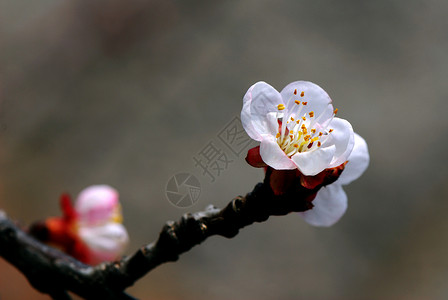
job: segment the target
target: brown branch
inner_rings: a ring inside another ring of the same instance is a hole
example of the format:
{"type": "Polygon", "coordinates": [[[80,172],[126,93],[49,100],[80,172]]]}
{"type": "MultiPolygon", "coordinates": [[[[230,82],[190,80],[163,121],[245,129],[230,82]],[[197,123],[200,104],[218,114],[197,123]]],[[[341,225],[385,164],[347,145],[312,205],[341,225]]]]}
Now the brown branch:
{"type": "Polygon", "coordinates": [[[168,222],[163,228],[157,241],[143,247],[131,256],[125,257],[120,262],[104,263],[94,267],[86,265],[63,253],[39,242],[17,227],[4,213],[0,213],[0,255],[16,267],[26,276],[33,287],[42,292],[50,295],[55,299],[71,299],[65,291],[70,291],[87,299],[134,299],[123,291],[147,273],[161,264],[177,260],[180,254],[188,251],[211,236],[218,235],[231,238],[238,234],[240,229],[253,223],[266,221],[271,215],[285,215],[292,212],[306,211],[312,207],[311,201],[321,186],[328,184],[335,180],[337,176],[328,176],[324,183],[311,190],[303,187],[296,181],[285,195],[275,196],[268,181],[271,173],[269,169],[264,183],[257,184],[253,190],[244,197],[237,197],[221,210],[211,206],[204,211],[185,215],[177,222],[168,222]]]}
{"type": "Polygon", "coordinates": [[[23,273],[27,278],[32,286],[40,292],[49,294],[54,299],[71,299],[66,291],[71,291],[88,299],[100,298],[105,299],[134,299],[121,292],[110,288],[104,284],[103,275],[99,271],[100,267],[94,267],[86,265],[58,250],[41,243],[23,231],[8,218],[4,212],[0,211],[0,255],[23,273]]]}

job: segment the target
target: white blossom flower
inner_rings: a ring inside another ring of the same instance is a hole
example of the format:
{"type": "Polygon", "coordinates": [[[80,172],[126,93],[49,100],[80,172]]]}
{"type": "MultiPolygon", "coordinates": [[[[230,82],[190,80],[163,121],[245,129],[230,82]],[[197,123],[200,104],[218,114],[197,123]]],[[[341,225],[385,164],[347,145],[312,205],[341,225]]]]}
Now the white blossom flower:
{"type": "Polygon", "coordinates": [[[103,261],[110,261],[118,258],[124,252],[129,240],[127,232],[125,228],[121,223],[122,219],[121,207],[118,198],[118,192],[110,186],[104,185],[91,186],[81,191],[75,203],[74,207],[78,217],[77,222],[78,228],[77,232],[79,237],[89,250],[89,263],[94,264],[103,261]]]}
{"type": "Polygon", "coordinates": [[[297,169],[303,174],[309,176],[315,175],[326,169],[338,166],[346,161],[353,148],[354,136],[352,126],[345,120],[335,117],[337,110],[333,109],[332,102],[327,93],[316,84],[305,81],[297,81],[286,86],[280,93],[267,83],[259,82],[250,87],[243,100],[243,108],[241,114],[243,127],[251,138],[260,142],[260,154],[263,161],[271,167],[277,170],[297,169]]]}
{"type": "Polygon", "coordinates": [[[128,233],[122,223],[122,215],[118,192],[110,186],[104,185],[93,185],[81,191],[73,206],[70,195],[66,194],[62,194],[60,198],[60,204],[63,215],[60,217],[50,217],[41,222],[37,222],[31,226],[30,233],[41,241],[49,243],[81,261],[93,265],[106,261],[112,261],[118,259],[123,253],[129,241],[128,233]]]}
{"type": "Polygon", "coordinates": [[[288,176],[300,176],[303,187],[314,189],[323,178],[317,176],[325,170],[340,167],[345,168],[341,175],[336,182],[320,189],[313,201],[314,207],[301,214],[308,223],[317,226],[329,226],[335,223],[343,214],[347,207],[347,197],[342,187],[360,176],[366,170],[369,160],[367,145],[362,137],[354,133],[352,127],[348,121],[335,117],[338,110],[333,108],[332,101],[326,92],[316,84],[305,81],[296,81],[286,86],[280,93],[267,83],[259,82],[250,87],[244,97],[241,118],[244,129],[252,139],[260,142],[260,146],[249,150],[246,160],[254,167],[268,166],[276,170],[298,170],[297,174],[289,171],[288,176]]]}

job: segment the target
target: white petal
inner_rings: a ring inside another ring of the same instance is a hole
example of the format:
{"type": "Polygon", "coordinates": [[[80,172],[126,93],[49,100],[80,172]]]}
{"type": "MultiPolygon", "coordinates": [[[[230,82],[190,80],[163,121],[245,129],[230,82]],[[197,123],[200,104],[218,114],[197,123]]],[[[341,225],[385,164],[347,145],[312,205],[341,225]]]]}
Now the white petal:
{"type": "MultiPolygon", "coordinates": [[[[261,141],[261,134],[256,131],[252,124],[251,114],[250,111],[251,101],[245,101],[244,99],[243,103],[243,107],[241,113],[241,119],[243,127],[248,135],[253,139],[257,141],[261,141]]],[[[253,85],[246,94],[244,98],[245,100],[248,93],[250,93],[250,92],[253,87],[253,85]]]]}
{"type": "Polygon", "coordinates": [[[319,173],[328,167],[333,157],[336,150],[335,146],[333,145],[328,147],[321,147],[313,151],[298,153],[292,156],[291,160],[292,159],[302,173],[303,174],[309,176],[313,176],[319,173]]]}
{"type": "Polygon", "coordinates": [[[319,121],[321,124],[333,116],[333,106],[331,105],[332,101],[328,94],[319,86],[311,82],[307,81],[297,81],[289,84],[281,91],[281,95],[286,104],[288,111],[293,111],[297,105],[294,101],[298,100],[301,102],[306,101],[307,105],[303,107],[301,115],[313,111],[316,118],[323,114],[319,121]],[[295,90],[297,90],[297,95],[293,95],[295,90]],[[304,96],[301,98],[301,92],[304,92],[304,96]]]}
{"type": "Polygon", "coordinates": [[[119,194],[115,189],[107,185],[94,185],[82,190],[78,196],[75,205],[75,209],[79,215],[80,221],[82,223],[92,224],[106,222],[110,220],[116,214],[119,207],[119,194]]]}
{"type": "Polygon", "coordinates": [[[84,227],[80,227],[78,232],[80,237],[90,249],[98,255],[105,257],[114,257],[110,259],[113,259],[122,254],[126,247],[128,243],[129,239],[127,232],[125,228],[122,224],[112,223],[108,223],[102,226],[84,227]]]}
{"type": "Polygon", "coordinates": [[[340,185],[336,184],[331,184],[331,185],[321,188],[313,201],[314,207],[310,210],[300,213],[306,222],[314,226],[322,226],[326,227],[331,226],[337,222],[342,216],[345,212],[347,208],[347,196],[340,185]]]}
{"type": "Polygon", "coordinates": [[[276,141],[275,137],[268,135],[264,135],[260,145],[260,154],[264,162],[271,167],[277,170],[284,170],[295,169],[297,168],[293,161],[288,157],[280,147],[276,141]]]}
{"type": "Polygon", "coordinates": [[[354,147],[349,157],[348,158],[348,162],[344,170],[337,181],[337,183],[345,185],[350,183],[360,177],[368,167],[370,158],[369,157],[368,147],[366,142],[361,136],[354,132],[354,147]]]}
{"type": "Polygon", "coordinates": [[[263,82],[257,82],[249,88],[243,99],[243,108],[241,114],[242,125],[250,137],[257,141],[261,141],[261,135],[271,133],[268,122],[268,113],[278,113],[278,104],[284,104],[282,99],[280,93],[267,83],[263,82]]]}
{"type": "Polygon", "coordinates": [[[337,147],[333,159],[330,164],[330,168],[338,166],[346,161],[352,151],[354,144],[354,134],[353,129],[350,123],[343,119],[338,118],[334,118],[330,123],[328,128],[334,129],[332,133],[330,133],[330,137],[323,145],[333,144],[337,147]]]}

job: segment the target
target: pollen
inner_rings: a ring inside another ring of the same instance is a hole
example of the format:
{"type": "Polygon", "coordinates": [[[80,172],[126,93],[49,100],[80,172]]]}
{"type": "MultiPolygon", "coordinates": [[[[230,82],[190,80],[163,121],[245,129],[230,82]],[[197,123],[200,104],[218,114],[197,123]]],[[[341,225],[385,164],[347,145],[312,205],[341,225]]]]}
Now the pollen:
{"type": "Polygon", "coordinates": [[[294,90],[294,95],[297,95],[297,89],[294,90]]]}
{"type": "Polygon", "coordinates": [[[311,128],[311,132],[313,135],[316,131],[317,130],[313,128],[312,130],[311,128]]]}
{"type": "Polygon", "coordinates": [[[278,133],[276,134],[276,138],[279,138],[281,135],[282,134],[278,133]]]}
{"type": "Polygon", "coordinates": [[[321,132],[320,131],[318,135],[321,136],[324,134],[321,132]]]}
{"type": "Polygon", "coordinates": [[[310,135],[306,135],[304,138],[305,141],[308,141],[309,140],[311,136],[310,135]]]}
{"type": "Polygon", "coordinates": [[[306,117],[302,117],[302,120],[305,121],[306,121],[306,117]]]}
{"type": "Polygon", "coordinates": [[[302,97],[304,97],[304,91],[302,91],[300,95],[302,97]]]}
{"type": "Polygon", "coordinates": [[[294,121],[294,119],[295,118],[291,117],[291,121],[294,121]]]}
{"type": "Polygon", "coordinates": [[[293,147],[298,148],[300,146],[297,144],[293,144],[293,147]]]}
{"type": "Polygon", "coordinates": [[[297,100],[295,100],[295,103],[298,105],[300,105],[301,102],[297,100]]]}
{"type": "Polygon", "coordinates": [[[284,110],[285,108],[284,104],[280,104],[277,106],[278,110],[284,110]]]}
{"type": "Polygon", "coordinates": [[[307,102],[302,102],[303,105],[307,105],[307,102]]]}
{"type": "Polygon", "coordinates": [[[312,117],[314,117],[314,113],[312,110],[310,113],[309,111],[309,116],[312,117]]]}
{"type": "Polygon", "coordinates": [[[330,129],[329,132],[329,133],[333,132],[334,129],[330,129]]]}
{"type": "Polygon", "coordinates": [[[338,109],[336,108],[334,111],[335,116],[338,112],[338,109]]]}
{"type": "Polygon", "coordinates": [[[321,142],[319,141],[317,145],[319,147],[321,147],[321,142]]]}

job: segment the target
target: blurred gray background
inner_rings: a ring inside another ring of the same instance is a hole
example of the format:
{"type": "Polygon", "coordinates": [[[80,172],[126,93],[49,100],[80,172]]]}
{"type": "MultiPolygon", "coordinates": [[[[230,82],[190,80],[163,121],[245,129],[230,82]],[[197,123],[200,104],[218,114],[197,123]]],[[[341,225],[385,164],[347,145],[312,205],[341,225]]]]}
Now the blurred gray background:
{"type": "MultiPolygon", "coordinates": [[[[280,90],[290,82],[301,79],[316,82],[329,93],[339,111],[368,142],[372,163],[364,176],[345,189],[349,198],[349,209],[339,223],[328,229],[313,228],[293,214],[248,227],[233,239],[214,237],[182,256],[178,262],[162,265],[139,281],[128,292],[142,299],[448,299],[448,201],[447,169],[448,93],[446,82],[448,75],[448,2],[440,0],[354,1],[211,1],[75,0],[59,1],[2,0],[0,7],[0,208],[23,224],[59,214],[58,199],[60,193],[66,191],[74,195],[90,184],[107,183],[120,190],[125,222],[132,240],[128,254],[156,238],[165,221],[178,219],[185,212],[201,210],[209,203],[222,207],[235,196],[250,191],[263,177],[263,172],[247,165],[241,155],[213,183],[194,166],[193,158],[241,111],[243,94],[255,81],[264,80],[280,90]],[[168,178],[179,172],[195,173],[203,186],[199,202],[189,209],[179,209],[169,203],[164,195],[168,178]]],[[[0,258],[0,299],[50,299],[33,290],[22,275],[0,258]]]]}

